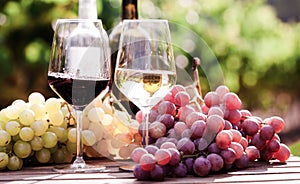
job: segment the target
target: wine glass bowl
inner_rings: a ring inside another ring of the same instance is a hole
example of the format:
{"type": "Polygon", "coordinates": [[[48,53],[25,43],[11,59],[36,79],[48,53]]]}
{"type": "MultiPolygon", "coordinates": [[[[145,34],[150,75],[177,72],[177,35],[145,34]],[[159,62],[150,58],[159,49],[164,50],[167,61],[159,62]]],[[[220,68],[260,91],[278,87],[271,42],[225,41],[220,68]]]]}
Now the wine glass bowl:
{"type": "MultiPolygon", "coordinates": [[[[151,108],[157,104],[168,93],[170,89],[176,82],[176,70],[172,47],[171,43],[170,32],[167,20],[161,20],[157,19],[153,20],[149,19],[150,20],[124,20],[121,34],[115,74],[115,84],[119,90],[143,112],[145,119],[145,126],[148,127],[148,116],[151,108]]],[[[144,135],[145,140],[144,143],[148,145],[148,136],[144,135]]]]}
{"type": "Polygon", "coordinates": [[[108,45],[106,36],[107,36],[103,29],[101,20],[79,19],[59,19],[56,23],[52,46],[48,72],[48,83],[52,90],[75,109],[76,119],[76,147],[77,145],[76,159],[70,167],[61,169],[55,169],[59,172],[90,172],[100,171],[105,168],[101,166],[97,167],[90,167],[86,165],[83,156],[81,132],[82,128],[82,111],[89,103],[103,91],[108,88],[108,84],[110,79],[110,60],[107,47],[108,45]]]}

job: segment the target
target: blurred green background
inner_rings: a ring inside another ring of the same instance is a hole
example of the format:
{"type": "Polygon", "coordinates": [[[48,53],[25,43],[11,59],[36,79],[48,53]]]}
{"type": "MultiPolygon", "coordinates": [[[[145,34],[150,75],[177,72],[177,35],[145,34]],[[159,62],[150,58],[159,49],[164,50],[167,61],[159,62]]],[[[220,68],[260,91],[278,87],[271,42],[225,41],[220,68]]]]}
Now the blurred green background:
{"type": "MultiPolygon", "coordinates": [[[[300,9],[300,0],[221,0],[223,1],[209,0],[140,0],[138,4],[139,18],[162,18],[183,26],[203,39],[217,59],[224,75],[224,82],[233,91],[238,93],[243,102],[243,107],[264,118],[273,115],[283,116],[287,124],[285,129],[281,136],[283,142],[290,144],[300,139],[299,133],[300,129],[300,91],[300,22],[300,14],[296,12],[300,9]]],[[[47,69],[49,60],[53,31],[52,26],[57,18],[77,18],[78,0],[0,0],[0,7],[0,108],[6,107],[16,99],[26,99],[31,92],[38,91],[42,93],[47,97],[54,96],[47,83],[47,69]]],[[[121,7],[121,0],[98,0],[98,17],[102,19],[104,27],[108,32],[120,21],[121,7]]],[[[204,93],[210,90],[204,76],[200,75],[204,93]]],[[[201,52],[197,55],[197,44],[191,40],[187,44],[193,45],[196,55],[200,58],[201,52]]]]}

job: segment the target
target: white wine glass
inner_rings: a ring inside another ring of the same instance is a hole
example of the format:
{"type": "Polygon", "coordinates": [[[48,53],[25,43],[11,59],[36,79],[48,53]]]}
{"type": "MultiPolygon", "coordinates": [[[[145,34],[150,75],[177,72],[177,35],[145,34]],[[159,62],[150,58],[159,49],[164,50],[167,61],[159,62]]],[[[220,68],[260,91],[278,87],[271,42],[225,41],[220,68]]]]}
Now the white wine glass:
{"type": "Polygon", "coordinates": [[[110,59],[107,48],[108,46],[106,35],[103,29],[101,20],[77,19],[58,19],[55,27],[49,66],[48,73],[48,83],[52,90],[75,109],[76,121],[76,159],[70,166],[59,168],[54,168],[55,171],[62,173],[93,172],[103,171],[106,168],[102,166],[90,166],[86,164],[83,158],[83,145],[81,133],[82,131],[82,111],[90,102],[102,92],[108,89],[108,85],[110,78],[110,59]]]}
{"type": "Polygon", "coordinates": [[[142,111],[144,119],[143,141],[143,145],[149,145],[149,133],[148,129],[149,125],[149,112],[158,102],[162,100],[176,82],[176,70],[168,21],[159,19],[149,19],[147,20],[124,20],[121,33],[115,73],[115,84],[120,91],[133,103],[142,111]]]}

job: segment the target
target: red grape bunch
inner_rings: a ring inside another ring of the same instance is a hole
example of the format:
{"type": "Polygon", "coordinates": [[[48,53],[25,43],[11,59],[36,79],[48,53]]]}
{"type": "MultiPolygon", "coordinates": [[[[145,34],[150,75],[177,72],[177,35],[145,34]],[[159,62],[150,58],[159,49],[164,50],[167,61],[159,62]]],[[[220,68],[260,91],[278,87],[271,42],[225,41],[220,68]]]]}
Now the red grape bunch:
{"type": "Polygon", "coordinates": [[[211,173],[215,173],[227,171],[233,168],[240,169],[248,168],[249,162],[256,161],[269,161],[276,158],[279,162],[284,162],[290,157],[290,150],[285,144],[281,143],[278,133],[284,129],[284,120],[277,116],[270,117],[265,119],[252,115],[250,111],[242,108],[242,103],[238,95],[230,91],[227,86],[223,85],[219,86],[215,91],[208,92],[204,97],[200,109],[194,104],[190,103],[190,95],[182,85],[175,85],[162,101],[152,108],[150,114],[148,127],[144,124],[141,112],[136,113],[136,120],[140,122],[139,133],[147,139],[150,144],[134,149],[131,155],[132,160],[136,163],[133,174],[139,180],[163,180],[167,177],[183,177],[189,174],[205,177],[211,173]]]}

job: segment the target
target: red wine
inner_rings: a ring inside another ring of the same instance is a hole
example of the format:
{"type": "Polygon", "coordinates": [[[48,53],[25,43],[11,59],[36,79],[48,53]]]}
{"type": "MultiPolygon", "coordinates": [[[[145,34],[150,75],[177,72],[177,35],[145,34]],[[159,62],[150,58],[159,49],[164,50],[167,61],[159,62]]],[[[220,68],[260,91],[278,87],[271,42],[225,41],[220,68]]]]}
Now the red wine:
{"type": "Polygon", "coordinates": [[[87,80],[77,79],[67,78],[52,76],[48,76],[48,82],[51,88],[63,99],[68,103],[75,106],[84,106],[88,104],[104,90],[108,85],[109,79],[93,80],[87,80]]]}

